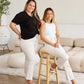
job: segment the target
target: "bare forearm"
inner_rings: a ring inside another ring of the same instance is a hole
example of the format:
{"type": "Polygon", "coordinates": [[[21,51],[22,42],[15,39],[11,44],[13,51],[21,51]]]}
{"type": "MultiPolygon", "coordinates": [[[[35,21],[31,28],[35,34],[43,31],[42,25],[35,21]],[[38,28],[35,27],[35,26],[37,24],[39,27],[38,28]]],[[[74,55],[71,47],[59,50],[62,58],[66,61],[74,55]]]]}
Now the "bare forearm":
{"type": "Polygon", "coordinates": [[[20,33],[16,27],[11,27],[12,30],[18,35],[20,35],[20,33]]]}
{"type": "Polygon", "coordinates": [[[60,36],[58,35],[56,35],[57,39],[57,43],[61,42],[60,41],[60,36]]]}
{"type": "Polygon", "coordinates": [[[42,40],[46,43],[50,45],[54,46],[54,44],[45,38],[42,38],[41,36],[41,40],[42,40]]]}
{"type": "Polygon", "coordinates": [[[56,27],[56,33],[57,43],[61,42],[60,41],[60,37],[58,29],[57,23],[55,23],[56,27]]]}
{"type": "Polygon", "coordinates": [[[16,27],[16,25],[12,23],[9,24],[11,25],[9,25],[12,30],[18,35],[20,35],[20,33],[16,27]]]}

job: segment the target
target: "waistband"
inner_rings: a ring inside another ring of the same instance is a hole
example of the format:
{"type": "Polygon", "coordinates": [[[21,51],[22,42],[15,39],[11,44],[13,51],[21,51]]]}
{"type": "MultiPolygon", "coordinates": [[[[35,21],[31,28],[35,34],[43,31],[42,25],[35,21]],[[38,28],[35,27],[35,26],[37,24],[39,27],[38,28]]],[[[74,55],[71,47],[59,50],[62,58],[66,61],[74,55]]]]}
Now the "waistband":
{"type": "Polygon", "coordinates": [[[21,41],[34,41],[36,39],[37,35],[36,34],[33,38],[27,39],[22,39],[21,37],[21,41]]]}

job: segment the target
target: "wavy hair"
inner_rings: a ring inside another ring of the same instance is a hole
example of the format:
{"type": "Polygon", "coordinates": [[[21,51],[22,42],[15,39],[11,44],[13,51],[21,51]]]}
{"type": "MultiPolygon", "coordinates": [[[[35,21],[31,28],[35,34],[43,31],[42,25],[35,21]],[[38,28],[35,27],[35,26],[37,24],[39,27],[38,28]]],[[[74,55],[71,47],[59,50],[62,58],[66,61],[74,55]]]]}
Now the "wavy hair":
{"type": "Polygon", "coordinates": [[[27,9],[28,4],[32,1],[35,3],[35,8],[33,12],[32,13],[34,21],[35,21],[36,27],[38,30],[40,27],[40,19],[37,12],[37,5],[35,0],[28,0],[25,5],[24,10],[25,12],[27,9]]]}

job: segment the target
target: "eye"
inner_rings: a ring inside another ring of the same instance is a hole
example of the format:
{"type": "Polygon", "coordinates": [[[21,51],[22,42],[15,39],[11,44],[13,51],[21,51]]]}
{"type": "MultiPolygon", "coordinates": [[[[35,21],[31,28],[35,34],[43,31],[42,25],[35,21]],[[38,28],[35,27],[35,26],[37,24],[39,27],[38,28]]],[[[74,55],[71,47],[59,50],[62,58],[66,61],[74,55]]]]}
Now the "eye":
{"type": "Polygon", "coordinates": [[[49,14],[48,12],[47,14],[49,14]]]}
{"type": "Polygon", "coordinates": [[[35,7],[34,5],[33,7],[35,7]]]}
{"type": "Polygon", "coordinates": [[[31,4],[28,5],[33,6],[31,4]]]}

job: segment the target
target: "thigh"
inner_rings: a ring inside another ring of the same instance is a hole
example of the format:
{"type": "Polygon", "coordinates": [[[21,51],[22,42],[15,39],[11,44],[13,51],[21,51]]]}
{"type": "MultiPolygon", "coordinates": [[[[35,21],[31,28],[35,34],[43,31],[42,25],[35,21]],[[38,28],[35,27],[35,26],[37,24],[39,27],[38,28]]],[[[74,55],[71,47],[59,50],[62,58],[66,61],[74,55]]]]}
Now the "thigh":
{"type": "Polygon", "coordinates": [[[45,46],[45,50],[52,55],[58,57],[62,57],[63,58],[68,57],[68,56],[65,51],[59,43],[59,48],[56,48],[50,45],[46,44],[45,46]]]}
{"type": "Polygon", "coordinates": [[[34,60],[35,55],[34,44],[33,40],[29,41],[27,41],[23,40],[25,41],[21,40],[20,42],[20,46],[21,46],[23,53],[24,51],[25,57],[27,60],[34,60]]]}

